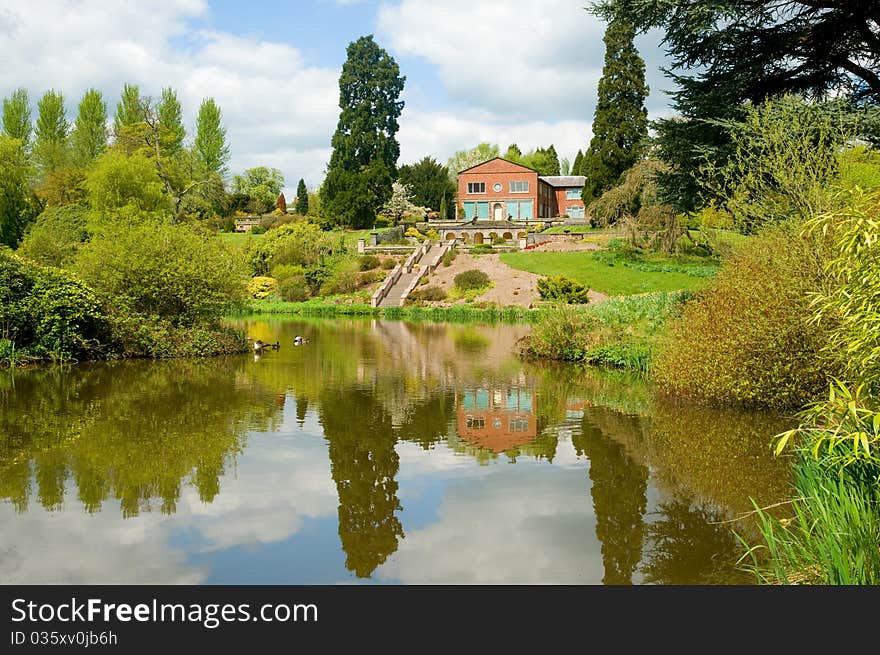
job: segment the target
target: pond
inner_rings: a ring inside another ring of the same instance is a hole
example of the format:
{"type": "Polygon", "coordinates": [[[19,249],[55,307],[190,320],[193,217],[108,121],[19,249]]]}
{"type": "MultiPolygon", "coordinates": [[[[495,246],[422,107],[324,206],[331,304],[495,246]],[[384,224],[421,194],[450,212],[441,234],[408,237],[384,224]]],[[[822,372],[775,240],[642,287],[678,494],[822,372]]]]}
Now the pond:
{"type": "Polygon", "coordinates": [[[240,321],[250,337],[280,343],[280,350],[223,359],[110,362],[0,373],[0,581],[4,583],[236,584],[431,583],[724,584],[753,581],[735,564],[742,553],[733,531],[748,535],[754,524],[736,517],[789,496],[788,464],[770,456],[770,437],[789,426],[784,417],[676,404],[657,397],[643,380],[626,374],[520,361],[515,344],[530,328],[519,325],[455,325],[364,320],[258,320],[240,321]],[[302,346],[293,345],[296,334],[308,338],[302,346]]]}

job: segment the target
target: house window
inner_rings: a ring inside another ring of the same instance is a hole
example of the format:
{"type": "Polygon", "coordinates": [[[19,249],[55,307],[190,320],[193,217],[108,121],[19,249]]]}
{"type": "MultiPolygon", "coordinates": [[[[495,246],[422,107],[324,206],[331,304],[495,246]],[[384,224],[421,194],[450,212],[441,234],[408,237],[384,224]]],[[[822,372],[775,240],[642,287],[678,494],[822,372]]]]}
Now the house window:
{"type": "Polygon", "coordinates": [[[464,211],[464,215],[465,219],[473,219],[476,215],[476,202],[464,202],[463,205],[464,211]]]}
{"type": "Polygon", "coordinates": [[[567,211],[569,217],[574,218],[585,218],[585,211],[584,207],[580,206],[568,206],[567,211]]]}
{"type": "Polygon", "coordinates": [[[510,181],[510,193],[529,193],[529,181],[510,181]]]}
{"type": "Polygon", "coordinates": [[[581,198],[582,194],[583,188],[575,188],[571,189],[566,189],[566,200],[576,200],[581,198]]]}
{"type": "Polygon", "coordinates": [[[467,194],[485,194],[486,190],[485,182],[469,182],[467,185],[467,194]]]}
{"type": "Polygon", "coordinates": [[[519,203],[519,219],[524,220],[531,220],[534,216],[533,209],[533,205],[532,201],[525,201],[519,203]]]}
{"type": "Polygon", "coordinates": [[[477,218],[485,220],[489,218],[489,202],[477,202],[477,218]]]}
{"type": "Polygon", "coordinates": [[[468,416],[466,419],[466,427],[469,429],[475,429],[477,430],[485,428],[485,417],[478,417],[468,416]]]}

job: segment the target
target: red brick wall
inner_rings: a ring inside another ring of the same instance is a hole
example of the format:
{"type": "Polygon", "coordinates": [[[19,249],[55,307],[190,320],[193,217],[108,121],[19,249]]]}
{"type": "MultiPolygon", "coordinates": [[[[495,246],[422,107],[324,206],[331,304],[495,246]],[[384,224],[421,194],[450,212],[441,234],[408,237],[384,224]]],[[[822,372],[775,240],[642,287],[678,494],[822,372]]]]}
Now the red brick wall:
{"type": "MultiPolygon", "coordinates": [[[[506,201],[523,201],[532,200],[534,214],[537,218],[538,196],[538,176],[536,172],[507,161],[500,159],[495,159],[458,174],[459,211],[462,212],[463,202],[490,202],[490,220],[494,219],[492,203],[501,201],[503,208],[503,219],[507,218],[506,201]],[[526,181],[529,185],[529,193],[510,193],[510,181],[526,181]],[[486,186],[486,192],[482,194],[467,194],[468,183],[484,182],[486,186]],[[497,183],[501,183],[501,192],[496,192],[492,187],[497,183]]],[[[463,212],[458,217],[464,218],[463,212]]]]}
{"type": "Polygon", "coordinates": [[[567,207],[572,206],[583,207],[584,205],[581,197],[580,196],[575,200],[567,200],[566,195],[567,189],[563,188],[555,188],[556,201],[559,215],[567,213],[567,207]]]}

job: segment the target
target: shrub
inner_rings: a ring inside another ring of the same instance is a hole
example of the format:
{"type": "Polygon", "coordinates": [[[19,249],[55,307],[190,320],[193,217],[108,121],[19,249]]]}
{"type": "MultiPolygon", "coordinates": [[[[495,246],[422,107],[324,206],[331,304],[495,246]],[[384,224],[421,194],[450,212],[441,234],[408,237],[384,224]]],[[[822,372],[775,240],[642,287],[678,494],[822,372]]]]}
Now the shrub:
{"type": "Polygon", "coordinates": [[[271,272],[271,276],[280,282],[292,277],[297,276],[302,277],[304,273],[304,269],[302,266],[289,264],[279,264],[274,267],[271,272]]]}
{"type": "Polygon", "coordinates": [[[394,226],[394,221],[392,218],[382,215],[377,215],[374,225],[375,228],[385,228],[394,226]]]}
{"type": "Polygon", "coordinates": [[[260,276],[251,279],[247,285],[247,291],[251,298],[260,300],[275,295],[278,291],[278,283],[276,279],[270,277],[260,276]]]}
{"type": "Polygon", "coordinates": [[[38,216],[35,223],[31,224],[18,250],[19,254],[43,265],[65,267],[72,263],[81,244],[87,240],[88,234],[86,227],[86,209],[76,205],[49,208],[38,216]]]}
{"type": "Polygon", "coordinates": [[[359,265],[361,271],[369,271],[378,268],[380,265],[380,260],[378,256],[372,255],[364,255],[359,258],[359,265]]]}
{"type": "Polygon", "coordinates": [[[437,302],[446,300],[448,293],[439,287],[431,285],[414,291],[409,295],[409,299],[420,301],[437,302]]]}
{"type": "Polygon", "coordinates": [[[51,356],[70,357],[90,357],[108,349],[112,342],[111,329],[106,315],[95,293],[69,273],[53,268],[42,267],[14,255],[8,250],[0,249],[0,338],[14,344],[8,348],[39,357],[51,356]]]}
{"type": "Polygon", "coordinates": [[[457,256],[457,250],[451,249],[445,253],[442,258],[442,264],[446,267],[450,266],[457,256]]]}
{"type": "Polygon", "coordinates": [[[308,300],[309,296],[308,287],[305,277],[303,274],[289,276],[281,281],[279,287],[279,294],[284,301],[291,302],[302,302],[308,300]]]}
{"type": "Polygon", "coordinates": [[[429,239],[433,241],[439,241],[440,239],[440,234],[434,229],[432,228],[427,231],[425,236],[429,239]]]}
{"type": "Polygon", "coordinates": [[[491,281],[487,273],[474,269],[463,272],[455,276],[454,281],[455,287],[462,291],[466,291],[480,289],[489,286],[491,281]]]}
{"type": "Polygon", "coordinates": [[[356,261],[347,261],[338,265],[329,275],[321,287],[321,295],[335,295],[352,293],[357,290],[359,282],[358,266],[356,261]]]}
{"type": "Polygon", "coordinates": [[[268,231],[266,227],[262,225],[256,225],[251,228],[250,233],[253,235],[260,235],[264,234],[268,231]]]}
{"type": "Polygon", "coordinates": [[[358,280],[359,285],[363,286],[382,281],[388,276],[387,272],[382,270],[368,270],[360,273],[358,280]]]}
{"type": "Polygon", "coordinates": [[[139,224],[108,224],[96,227],[96,232],[88,243],[83,246],[73,268],[88,285],[103,295],[117,311],[166,318],[176,325],[190,325],[205,321],[215,321],[243,300],[244,290],[241,258],[209,231],[196,232],[187,226],[147,222],[139,224]]]}
{"type": "Polygon", "coordinates": [[[310,223],[288,223],[273,230],[252,246],[248,253],[248,260],[254,275],[264,275],[281,263],[309,267],[320,261],[321,257],[343,249],[341,243],[325,232],[318,226],[310,223]]]}
{"type": "Polygon", "coordinates": [[[654,368],[654,376],[661,389],[671,393],[714,402],[731,402],[777,408],[800,407],[823,393],[828,375],[834,375],[836,367],[822,354],[833,320],[816,326],[809,323],[813,313],[809,295],[827,283],[823,267],[829,256],[827,242],[819,237],[802,235],[796,226],[773,227],[746,242],[722,267],[715,282],[686,306],[680,319],[672,321],[654,368]]]}
{"type": "Polygon", "coordinates": [[[395,258],[390,257],[382,259],[380,266],[384,270],[392,270],[397,266],[397,262],[395,258]]]}
{"type": "Polygon", "coordinates": [[[472,247],[470,252],[475,255],[492,253],[495,250],[491,244],[479,244],[472,247]]]}
{"type": "Polygon", "coordinates": [[[405,232],[405,236],[408,237],[417,239],[420,241],[424,241],[426,236],[422,234],[414,227],[409,227],[405,232]]]}
{"type": "Polygon", "coordinates": [[[589,288],[577,281],[563,275],[541,278],[537,283],[537,287],[542,299],[573,304],[585,304],[589,302],[589,288]]]}

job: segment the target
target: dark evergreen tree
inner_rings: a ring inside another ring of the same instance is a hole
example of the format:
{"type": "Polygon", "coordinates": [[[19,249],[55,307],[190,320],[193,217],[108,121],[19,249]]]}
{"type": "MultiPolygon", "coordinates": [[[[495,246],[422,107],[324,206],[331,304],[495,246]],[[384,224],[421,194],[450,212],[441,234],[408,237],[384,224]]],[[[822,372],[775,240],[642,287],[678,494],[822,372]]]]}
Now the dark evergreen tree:
{"type": "Polygon", "coordinates": [[[516,143],[509,146],[503,158],[513,162],[519,163],[523,157],[523,153],[516,143]]]}
{"type": "Polygon", "coordinates": [[[572,165],[571,175],[583,175],[582,171],[583,165],[583,152],[579,149],[572,165]]]}
{"type": "Polygon", "coordinates": [[[411,196],[410,200],[415,206],[426,207],[442,213],[441,206],[445,201],[447,206],[451,205],[456,189],[455,185],[450,180],[448,169],[432,158],[426,156],[418,163],[401,167],[399,173],[399,181],[410,187],[411,196]]]}
{"type": "Polygon", "coordinates": [[[308,191],[304,179],[300,179],[297,187],[297,191],[295,207],[295,212],[300,215],[306,216],[309,210],[308,191]]]}
{"type": "Polygon", "coordinates": [[[654,123],[660,157],[672,167],[659,180],[663,199],[683,210],[694,209],[701,201],[696,183],[697,170],[707,158],[722,166],[728,155],[729,138],[721,122],[742,119],[742,102],[758,103],[771,96],[789,92],[820,98],[829,92],[849,97],[856,103],[880,104],[880,42],[875,29],[880,16],[876,0],[813,0],[809,2],[785,0],[692,0],[683,4],[661,0],[599,0],[593,3],[594,12],[609,20],[616,18],[632,23],[640,32],[659,27],[664,33],[663,43],[673,62],[667,74],[678,86],[672,95],[677,116],[654,123]]]}
{"type": "Polygon", "coordinates": [[[355,228],[369,228],[374,224],[377,210],[391,197],[391,185],[396,176],[400,148],[396,136],[399,128],[398,121],[404,105],[399,99],[406,79],[400,75],[399,66],[385,50],[379,47],[370,35],[349,44],[340,79],[340,115],[337,129],[332,139],[332,153],[322,191],[322,208],[324,215],[333,221],[355,228]]]}
{"type": "Polygon", "coordinates": [[[545,150],[546,168],[547,172],[542,173],[545,175],[554,176],[559,176],[561,173],[561,168],[558,155],[553,144],[552,144],[545,150]]]}
{"type": "Polygon", "coordinates": [[[643,103],[649,92],[645,80],[645,65],[634,45],[635,30],[632,25],[621,20],[613,20],[608,26],[604,39],[606,50],[603,72],[598,88],[598,97],[593,124],[593,136],[588,149],[583,157],[581,174],[587,177],[583,192],[583,200],[587,205],[615,185],[623,172],[629,168],[639,159],[647,133],[647,112],[643,103]]]}

